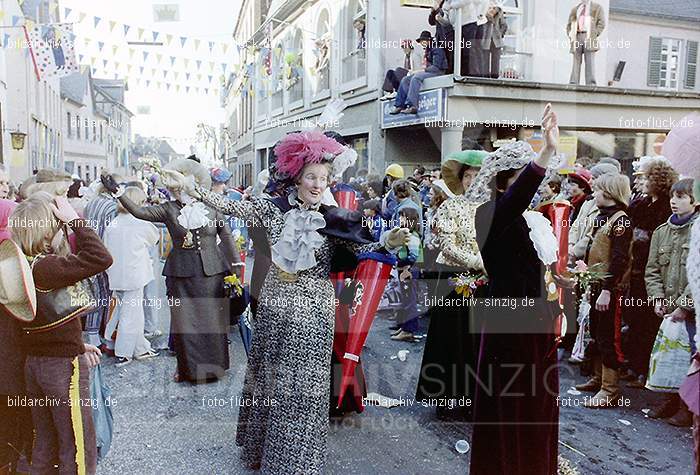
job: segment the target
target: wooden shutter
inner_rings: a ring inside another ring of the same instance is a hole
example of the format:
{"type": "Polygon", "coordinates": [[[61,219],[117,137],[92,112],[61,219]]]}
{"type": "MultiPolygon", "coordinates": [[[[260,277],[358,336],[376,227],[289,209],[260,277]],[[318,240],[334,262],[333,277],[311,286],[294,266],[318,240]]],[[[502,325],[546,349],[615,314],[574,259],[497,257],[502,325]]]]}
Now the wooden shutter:
{"type": "Polygon", "coordinates": [[[698,61],[698,41],[686,41],[686,63],[684,83],[684,87],[687,89],[695,89],[696,85],[696,81],[698,61]]]}
{"type": "Polygon", "coordinates": [[[662,56],[662,50],[663,38],[650,37],[650,41],[648,63],[648,75],[647,84],[651,87],[659,87],[660,83],[660,79],[662,56]]]}

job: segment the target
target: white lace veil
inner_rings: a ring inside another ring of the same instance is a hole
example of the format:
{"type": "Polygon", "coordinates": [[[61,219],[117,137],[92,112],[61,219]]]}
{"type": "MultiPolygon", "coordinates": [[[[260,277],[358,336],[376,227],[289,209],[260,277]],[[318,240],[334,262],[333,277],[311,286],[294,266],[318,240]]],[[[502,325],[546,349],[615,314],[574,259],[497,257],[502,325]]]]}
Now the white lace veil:
{"type": "Polygon", "coordinates": [[[489,154],[484,160],[481,168],[478,174],[465,194],[466,199],[471,202],[480,204],[490,200],[492,193],[490,184],[493,179],[499,172],[512,169],[519,169],[531,162],[536,155],[528,143],[522,141],[518,141],[513,143],[505,145],[496,151],[489,154]]]}

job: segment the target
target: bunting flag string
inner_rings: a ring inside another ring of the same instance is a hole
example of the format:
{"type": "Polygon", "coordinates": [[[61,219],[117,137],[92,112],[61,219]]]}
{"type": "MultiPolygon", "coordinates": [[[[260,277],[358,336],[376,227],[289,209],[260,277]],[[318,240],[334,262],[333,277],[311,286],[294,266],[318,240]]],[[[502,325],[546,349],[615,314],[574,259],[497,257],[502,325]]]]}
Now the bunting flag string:
{"type": "MultiPolygon", "coordinates": [[[[123,44],[117,43],[110,41],[96,40],[89,37],[81,38],[85,48],[89,48],[93,44],[101,45],[99,47],[100,51],[106,46],[110,46],[114,56],[126,46],[123,44]]],[[[194,58],[189,58],[176,52],[170,52],[174,55],[168,58],[174,58],[182,60],[186,67],[189,67],[189,62],[194,58]]],[[[234,61],[234,58],[227,58],[220,61],[220,64],[226,64],[228,68],[228,63],[234,61]]],[[[133,56],[134,48],[128,47],[128,53],[131,59],[133,56]]],[[[163,58],[163,54],[158,54],[156,57],[161,64],[163,58]]],[[[217,61],[211,61],[210,64],[216,65],[217,61]]],[[[210,66],[211,69],[216,66],[210,66]]]]}
{"type": "MultiPolygon", "coordinates": [[[[93,67],[97,67],[95,62],[101,61],[101,65],[100,70],[110,74],[115,71],[121,71],[123,63],[118,61],[100,60],[99,58],[88,58],[82,57],[82,59],[88,61],[93,67]]],[[[147,74],[146,70],[143,66],[139,68],[140,77],[144,77],[144,75],[149,74],[153,80],[158,73],[162,74],[164,80],[171,78],[172,83],[177,83],[181,77],[180,73],[176,71],[159,71],[153,67],[147,74]]],[[[206,84],[212,86],[215,79],[213,75],[207,75],[206,79],[199,73],[195,84],[206,84]]],[[[185,73],[185,85],[193,85],[189,82],[193,80],[191,74],[185,73]]],[[[127,75],[131,75],[133,70],[132,65],[126,64],[127,75]]],[[[225,76],[221,76],[221,81],[225,80],[225,76]]]]}

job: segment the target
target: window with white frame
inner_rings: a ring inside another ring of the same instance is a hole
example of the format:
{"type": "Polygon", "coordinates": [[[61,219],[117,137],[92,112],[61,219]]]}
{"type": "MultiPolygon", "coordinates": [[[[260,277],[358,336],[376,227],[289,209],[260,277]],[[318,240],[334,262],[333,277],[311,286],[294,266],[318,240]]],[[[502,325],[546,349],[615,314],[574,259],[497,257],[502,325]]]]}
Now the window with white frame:
{"type": "Polygon", "coordinates": [[[342,83],[348,83],[358,79],[366,77],[366,69],[367,65],[366,56],[366,39],[367,17],[367,0],[350,0],[346,8],[344,26],[343,30],[342,55],[342,83]]]}
{"type": "Polygon", "coordinates": [[[272,103],[272,110],[277,111],[283,107],[284,84],[285,66],[285,60],[284,62],[285,52],[284,46],[282,42],[280,42],[273,48],[272,55],[272,74],[271,81],[272,103]]]}
{"type": "Polygon", "coordinates": [[[254,66],[254,71],[257,71],[250,80],[254,81],[256,91],[255,96],[257,103],[256,112],[258,120],[261,121],[267,116],[268,112],[270,79],[271,72],[271,51],[267,48],[261,48],[257,65],[254,66]]]}
{"type": "Polygon", "coordinates": [[[684,56],[682,51],[684,44],[683,40],[669,38],[651,37],[649,45],[647,85],[651,87],[678,90],[681,84],[686,88],[690,85],[695,86],[695,69],[697,61],[697,42],[687,41],[685,45],[686,51],[684,56]],[[690,55],[691,50],[695,51],[695,55],[690,55]],[[685,78],[681,75],[685,72],[685,78]]]}
{"type": "Polygon", "coordinates": [[[501,4],[508,27],[504,40],[504,46],[501,57],[499,76],[512,79],[527,79],[529,75],[530,63],[532,55],[526,51],[526,41],[523,39],[530,36],[525,34],[525,30],[529,30],[528,20],[527,3],[523,0],[506,0],[501,4]]]}
{"type": "Polygon", "coordinates": [[[295,32],[290,51],[286,52],[285,61],[287,86],[289,91],[289,102],[293,105],[304,100],[304,74],[303,51],[303,36],[300,29],[295,32]]]}
{"type": "Polygon", "coordinates": [[[330,68],[332,41],[332,35],[330,25],[330,19],[328,10],[324,9],[321,13],[318,20],[316,31],[316,37],[314,41],[314,51],[313,49],[314,59],[311,68],[312,77],[314,78],[314,94],[317,96],[325,92],[330,90],[330,68]]]}

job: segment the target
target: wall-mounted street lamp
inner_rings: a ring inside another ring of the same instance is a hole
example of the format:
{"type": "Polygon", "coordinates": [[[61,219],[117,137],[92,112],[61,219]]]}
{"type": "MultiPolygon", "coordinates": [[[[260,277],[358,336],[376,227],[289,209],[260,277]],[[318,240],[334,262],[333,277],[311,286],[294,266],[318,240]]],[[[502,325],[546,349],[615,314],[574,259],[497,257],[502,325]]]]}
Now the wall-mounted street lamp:
{"type": "Polygon", "coordinates": [[[18,131],[10,133],[11,137],[12,146],[14,150],[20,151],[24,149],[25,143],[26,134],[18,131]]]}

